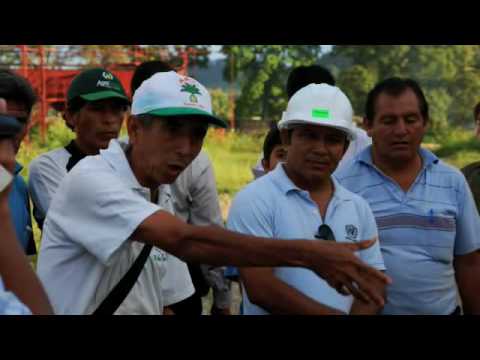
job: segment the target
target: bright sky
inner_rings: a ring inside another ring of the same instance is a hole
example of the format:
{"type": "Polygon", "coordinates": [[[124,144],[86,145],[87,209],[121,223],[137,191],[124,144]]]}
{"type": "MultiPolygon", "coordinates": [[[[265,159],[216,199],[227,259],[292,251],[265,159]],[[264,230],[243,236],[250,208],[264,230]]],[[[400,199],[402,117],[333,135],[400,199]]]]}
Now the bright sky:
{"type": "MultiPolygon", "coordinates": [[[[210,55],[210,59],[213,60],[221,59],[225,58],[225,54],[224,56],[221,52],[220,54],[221,45],[212,45],[212,52],[210,55]]],[[[331,51],[332,47],[332,45],[320,45],[323,49],[326,53],[327,52],[331,51]]]]}

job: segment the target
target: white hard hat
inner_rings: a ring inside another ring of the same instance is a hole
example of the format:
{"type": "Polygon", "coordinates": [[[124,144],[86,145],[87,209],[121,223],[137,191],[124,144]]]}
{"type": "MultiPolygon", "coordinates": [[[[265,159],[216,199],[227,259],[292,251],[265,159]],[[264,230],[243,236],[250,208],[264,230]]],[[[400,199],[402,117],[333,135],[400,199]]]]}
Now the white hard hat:
{"type": "Polygon", "coordinates": [[[288,129],[295,125],[305,124],[332,127],[340,130],[346,133],[349,140],[355,140],[356,136],[353,124],[353,110],[350,102],[346,95],[337,87],[322,83],[323,84],[311,84],[297,91],[291,98],[283,115],[281,120],[278,124],[278,129],[288,129]]]}

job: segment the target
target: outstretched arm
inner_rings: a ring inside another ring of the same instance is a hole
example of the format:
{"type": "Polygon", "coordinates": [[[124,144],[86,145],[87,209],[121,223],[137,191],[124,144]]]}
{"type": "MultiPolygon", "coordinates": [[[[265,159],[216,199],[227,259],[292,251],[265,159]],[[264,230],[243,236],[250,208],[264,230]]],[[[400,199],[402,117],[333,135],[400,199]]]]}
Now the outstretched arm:
{"type": "Polygon", "coordinates": [[[368,248],[374,244],[374,240],[360,242],[352,244],[323,241],[295,240],[277,240],[244,235],[213,226],[194,226],[186,224],[172,215],[164,211],[157,211],[142,222],[134,232],[133,238],[146,243],[151,243],[184,260],[214,265],[255,266],[270,267],[282,266],[305,267],[311,269],[342,294],[351,294],[365,301],[373,301],[382,307],[384,303],[383,296],[374,284],[377,281],[388,284],[391,280],[381,272],[363,263],[353,252],[368,248]]]}

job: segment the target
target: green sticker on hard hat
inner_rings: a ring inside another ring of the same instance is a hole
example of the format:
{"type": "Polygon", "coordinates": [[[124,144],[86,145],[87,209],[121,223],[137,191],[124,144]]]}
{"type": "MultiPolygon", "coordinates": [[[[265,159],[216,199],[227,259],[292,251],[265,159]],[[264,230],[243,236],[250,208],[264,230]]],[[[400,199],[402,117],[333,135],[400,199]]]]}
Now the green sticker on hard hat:
{"type": "Polygon", "coordinates": [[[329,110],[325,109],[313,109],[312,112],[312,117],[316,118],[325,119],[330,119],[330,114],[329,110]]]}

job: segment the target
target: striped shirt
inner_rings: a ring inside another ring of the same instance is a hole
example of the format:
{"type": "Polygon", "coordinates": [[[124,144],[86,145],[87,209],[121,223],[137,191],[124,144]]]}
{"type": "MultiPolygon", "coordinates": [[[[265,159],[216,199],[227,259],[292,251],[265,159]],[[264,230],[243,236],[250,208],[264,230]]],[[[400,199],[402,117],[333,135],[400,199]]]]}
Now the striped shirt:
{"type": "Polygon", "coordinates": [[[372,162],[371,145],[356,156],[351,166],[343,169],[335,174],[339,182],[349,190],[362,196],[367,200],[374,214],[379,232],[381,248],[388,274],[394,281],[387,289],[387,303],[383,310],[383,314],[450,314],[457,306],[456,286],[453,262],[455,256],[468,254],[480,248],[480,218],[467,182],[461,172],[440,160],[432,153],[424,149],[419,150],[424,164],[415,181],[407,192],[403,191],[400,186],[376,167],[372,162]]]}

